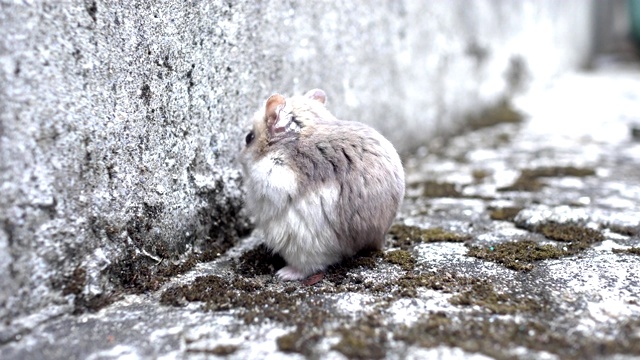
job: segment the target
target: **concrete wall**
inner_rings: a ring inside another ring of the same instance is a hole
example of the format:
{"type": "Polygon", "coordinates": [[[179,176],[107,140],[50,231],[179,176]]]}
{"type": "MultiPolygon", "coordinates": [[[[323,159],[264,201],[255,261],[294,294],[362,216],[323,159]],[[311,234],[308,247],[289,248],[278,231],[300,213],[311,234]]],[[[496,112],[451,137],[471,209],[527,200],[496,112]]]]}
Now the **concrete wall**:
{"type": "Polygon", "coordinates": [[[180,260],[207,260],[202,251],[222,251],[248,229],[242,209],[241,180],[233,160],[242,143],[249,115],[271,92],[299,93],[313,87],[323,87],[329,95],[329,107],[340,117],[368,122],[383,131],[403,151],[425,144],[435,133],[454,130],[466,117],[522,88],[530,80],[547,80],[556,73],[583,66],[590,52],[592,2],[581,0],[553,1],[528,0],[328,2],[204,1],[0,1],[0,7],[0,319],[7,320],[56,304],[66,311],[123,288],[140,292],[155,289],[162,280],[158,273],[170,276],[180,260]]]}

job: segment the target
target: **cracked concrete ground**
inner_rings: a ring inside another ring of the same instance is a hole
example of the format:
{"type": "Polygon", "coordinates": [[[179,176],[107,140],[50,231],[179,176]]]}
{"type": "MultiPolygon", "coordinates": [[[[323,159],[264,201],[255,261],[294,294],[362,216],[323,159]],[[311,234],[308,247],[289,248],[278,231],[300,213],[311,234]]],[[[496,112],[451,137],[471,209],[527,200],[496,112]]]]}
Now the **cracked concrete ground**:
{"type": "Polygon", "coordinates": [[[93,313],[66,314],[62,306],[16,321],[1,334],[0,358],[13,359],[209,358],[216,356],[235,358],[499,358],[640,358],[640,208],[640,69],[615,67],[587,73],[567,75],[504,106],[512,121],[502,121],[444,141],[436,139],[415,154],[405,157],[408,193],[383,253],[364,254],[328,271],[323,280],[313,286],[276,281],[272,273],[283,262],[262,250],[256,237],[248,237],[213,262],[202,263],[165,284],[160,290],[143,294],[122,294],[119,300],[93,313]]]}

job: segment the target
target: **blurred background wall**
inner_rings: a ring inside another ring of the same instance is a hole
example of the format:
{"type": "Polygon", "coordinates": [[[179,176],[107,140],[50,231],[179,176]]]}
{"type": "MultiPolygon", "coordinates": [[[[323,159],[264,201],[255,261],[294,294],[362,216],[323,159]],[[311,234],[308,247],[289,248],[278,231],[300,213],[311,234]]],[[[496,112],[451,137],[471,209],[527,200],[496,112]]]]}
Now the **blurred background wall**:
{"type": "Polygon", "coordinates": [[[624,57],[629,58],[637,56],[637,47],[640,42],[640,1],[636,0],[614,0],[610,1],[594,1],[594,17],[593,56],[591,60],[595,62],[612,57],[624,57]]]}
{"type": "Polygon", "coordinates": [[[49,314],[87,307],[123,290],[141,292],[156,289],[164,278],[223,252],[251,228],[242,212],[241,180],[234,159],[241,146],[250,116],[272,92],[300,93],[316,86],[325,89],[329,97],[328,107],[340,118],[364,121],[378,128],[405,154],[432,141],[435,136],[459,131],[484,110],[503,104],[535,83],[543,83],[564,72],[582,69],[590,64],[596,51],[613,51],[617,44],[611,40],[627,34],[622,22],[625,4],[621,1],[553,0],[401,1],[321,1],[307,2],[142,0],[123,2],[91,0],[18,2],[2,0],[0,6],[0,296],[2,326],[10,326],[10,320],[46,308],[49,314]]]}

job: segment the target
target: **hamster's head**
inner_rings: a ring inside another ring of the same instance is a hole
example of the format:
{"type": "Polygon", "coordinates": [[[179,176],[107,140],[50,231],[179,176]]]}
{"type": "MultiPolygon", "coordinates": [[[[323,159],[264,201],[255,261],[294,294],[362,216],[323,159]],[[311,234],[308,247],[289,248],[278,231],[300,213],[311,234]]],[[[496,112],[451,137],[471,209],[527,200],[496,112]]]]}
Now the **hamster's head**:
{"type": "Polygon", "coordinates": [[[319,89],[314,89],[301,96],[294,96],[287,98],[279,94],[270,95],[263,108],[254,114],[252,130],[245,137],[245,144],[240,156],[241,161],[245,167],[247,163],[258,160],[270,152],[281,149],[280,143],[284,140],[295,140],[311,130],[320,119],[334,118],[324,106],[327,98],[325,92],[319,89]]]}

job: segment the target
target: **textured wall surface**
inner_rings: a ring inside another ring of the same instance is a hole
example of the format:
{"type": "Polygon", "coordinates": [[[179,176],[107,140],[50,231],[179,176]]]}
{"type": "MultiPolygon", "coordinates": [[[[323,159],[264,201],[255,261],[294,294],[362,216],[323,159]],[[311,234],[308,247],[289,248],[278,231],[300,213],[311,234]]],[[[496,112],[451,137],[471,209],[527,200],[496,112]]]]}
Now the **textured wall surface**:
{"type": "Polygon", "coordinates": [[[156,288],[164,275],[169,276],[183,264],[215,257],[248,230],[242,209],[241,179],[233,162],[248,124],[248,116],[271,92],[299,93],[313,87],[323,87],[329,95],[329,106],[338,117],[366,121],[383,131],[402,151],[417,147],[438,132],[452,131],[473,113],[510,95],[532,80],[545,80],[557,73],[583,65],[589,54],[591,1],[487,1],[390,2],[136,1],[1,1],[0,9],[0,317],[4,321],[56,304],[64,311],[93,302],[122,288],[138,292],[156,288]]]}

